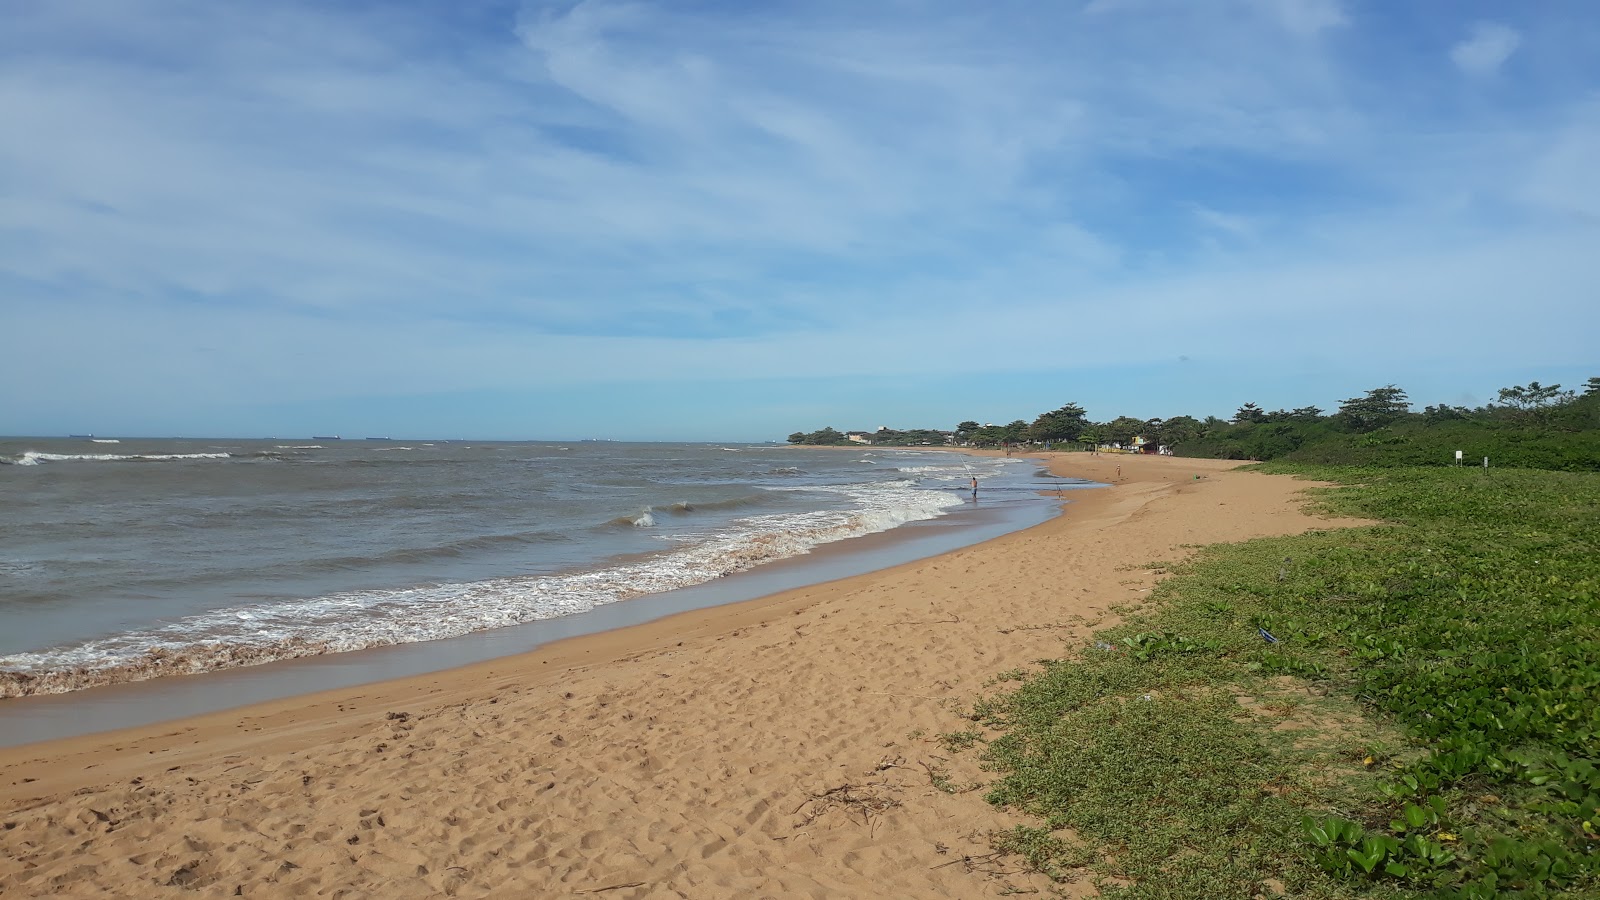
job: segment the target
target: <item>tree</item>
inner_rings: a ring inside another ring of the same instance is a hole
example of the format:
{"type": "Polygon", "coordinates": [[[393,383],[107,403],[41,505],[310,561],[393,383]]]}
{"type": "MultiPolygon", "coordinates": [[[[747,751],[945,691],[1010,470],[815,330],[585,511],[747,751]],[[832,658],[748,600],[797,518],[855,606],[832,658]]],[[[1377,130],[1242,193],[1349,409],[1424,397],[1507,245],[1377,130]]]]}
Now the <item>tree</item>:
{"type": "Polygon", "coordinates": [[[1600,377],[1592,377],[1587,380],[1583,395],[1586,397],[1593,396],[1600,396],[1600,377]]]}
{"type": "Polygon", "coordinates": [[[1398,420],[1411,411],[1405,390],[1391,384],[1383,387],[1372,389],[1365,396],[1345,400],[1341,405],[1337,416],[1347,429],[1358,433],[1372,431],[1398,420]]]}
{"type": "Polygon", "coordinates": [[[967,420],[958,424],[956,430],[958,435],[966,436],[972,434],[980,429],[980,423],[971,420],[967,420]]]}
{"type": "Polygon", "coordinates": [[[1536,410],[1554,403],[1572,399],[1572,392],[1561,392],[1559,384],[1541,386],[1536,380],[1525,386],[1515,386],[1499,389],[1498,396],[1500,404],[1512,407],[1520,411],[1536,410]]]}
{"type": "Polygon", "coordinates": [[[1202,423],[1190,416],[1184,415],[1170,418],[1162,422],[1159,434],[1159,442],[1169,448],[1198,439],[1202,435],[1204,428],[1202,423]]]}
{"type": "Polygon", "coordinates": [[[1422,413],[1425,422],[1436,423],[1455,420],[1464,420],[1470,417],[1472,411],[1464,407],[1457,407],[1446,404],[1441,404],[1437,406],[1427,406],[1422,413]]]}
{"type": "Polygon", "coordinates": [[[1290,411],[1290,418],[1295,420],[1310,421],[1314,421],[1321,418],[1323,410],[1314,406],[1306,406],[1290,411]]]}
{"type": "Polygon", "coordinates": [[[1127,416],[1121,416],[1104,425],[1106,440],[1126,446],[1132,444],[1133,438],[1142,434],[1145,426],[1145,421],[1127,416]]]}
{"type": "Polygon", "coordinates": [[[1267,414],[1253,402],[1248,402],[1238,409],[1233,419],[1234,424],[1257,423],[1266,421],[1267,414]]]}
{"type": "Polygon", "coordinates": [[[788,439],[790,443],[813,445],[831,445],[848,443],[847,437],[830,426],[817,431],[809,433],[796,432],[790,435],[788,439]]]}
{"type": "Polygon", "coordinates": [[[1005,427],[990,424],[979,427],[968,436],[968,440],[973,444],[980,446],[991,446],[999,444],[1007,440],[1005,427]]]}
{"type": "Polygon", "coordinates": [[[1061,408],[1041,414],[1029,427],[1028,435],[1032,440],[1047,441],[1076,440],[1087,423],[1085,410],[1077,405],[1069,403],[1061,408]]]}

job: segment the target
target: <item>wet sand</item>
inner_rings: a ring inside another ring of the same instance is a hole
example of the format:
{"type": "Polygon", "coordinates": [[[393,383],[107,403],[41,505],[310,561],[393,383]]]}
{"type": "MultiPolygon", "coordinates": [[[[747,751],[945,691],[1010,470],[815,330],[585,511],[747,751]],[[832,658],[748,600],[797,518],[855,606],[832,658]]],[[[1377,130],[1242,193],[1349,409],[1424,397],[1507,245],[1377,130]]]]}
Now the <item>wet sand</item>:
{"type": "Polygon", "coordinates": [[[984,803],[981,790],[947,795],[930,784],[929,768],[945,768],[955,784],[983,779],[972,753],[949,759],[936,735],[965,727],[958,713],[994,675],[1062,652],[1154,583],[1143,563],[1181,558],[1189,546],[1340,525],[1304,515],[1297,501],[1303,481],[1231,470],[1235,463],[1153,457],[1046,455],[1058,474],[1115,482],[1113,488],[1075,493],[1064,515],[1028,530],[885,570],[548,645],[533,652],[439,673],[298,697],[157,725],[0,750],[0,895],[428,897],[432,896],[777,897],[979,897],[1045,886],[1005,863],[962,861],[989,853],[986,833],[1021,821],[984,803]]]}

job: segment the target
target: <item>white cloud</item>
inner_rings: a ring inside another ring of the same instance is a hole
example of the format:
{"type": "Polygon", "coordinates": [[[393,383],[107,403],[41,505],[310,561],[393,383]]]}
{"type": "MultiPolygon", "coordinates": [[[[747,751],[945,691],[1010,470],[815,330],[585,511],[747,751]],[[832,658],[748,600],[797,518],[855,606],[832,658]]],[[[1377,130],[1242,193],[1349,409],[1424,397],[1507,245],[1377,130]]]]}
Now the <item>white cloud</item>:
{"type": "Polygon", "coordinates": [[[1183,0],[1090,0],[1081,11],[1087,16],[1142,13],[1148,21],[1154,17],[1182,19],[1195,15],[1220,23],[1225,23],[1235,18],[1240,9],[1272,21],[1278,26],[1300,36],[1314,36],[1325,30],[1348,24],[1341,0],[1227,0],[1204,4],[1196,4],[1183,0]]]}
{"type": "Polygon", "coordinates": [[[1236,239],[1253,240],[1258,236],[1259,230],[1258,223],[1251,217],[1222,211],[1200,204],[1192,204],[1192,210],[1197,220],[1212,229],[1236,239]]]}
{"type": "Polygon", "coordinates": [[[761,8],[718,17],[673,5],[562,4],[445,36],[392,5],[361,14],[284,3],[245,23],[224,5],[168,0],[156,22],[138,4],[34,5],[0,58],[0,166],[9,177],[0,222],[0,391],[17,391],[72,346],[101,361],[3,409],[160,397],[175,410],[194,404],[619,382],[766,377],[778,364],[794,375],[889,375],[926,364],[965,373],[1111,364],[1127,355],[1121,341],[1080,339],[1124,327],[1137,310],[1152,359],[1194,352],[1303,359],[1328,340],[1348,341],[1371,359],[1414,352],[1440,327],[1459,353],[1531,360],[1583,328],[1506,345],[1492,312],[1537,266],[1548,302],[1584,320],[1566,285],[1593,283],[1583,246],[1597,205],[1583,165],[1594,145],[1593,118],[1417,111],[1392,104],[1391,72],[1352,68],[1322,33],[1351,24],[1337,2],[1236,0],[1226,6],[1162,0],[1092,3],[1093,16],[976,14],[959,2],[905,20],[856,3],[783,21],[761,8]],[[1378,339],[1324,320],[1347,297],[1359,312],[1397,325],[1378,339]],[[226,347],[223,367],[197,346],[226,347]]]}
{"type": "Polygon", "coordinates": [[[1578,110],[1566,126],[1545,137],[1545,147],[1526,167],[1520,198],[1541,210],[1561,217],[1575,217],[1591,225],[1600,225],[1600,183],[1594,176],[1594,163],[1600,156],[1600,97],[1578,110]]]}
{"type": "Polygon", "coordinates": [[[1204,32],[1230,58],[1254,46],[1250,68],[1157,56],[1136,62],[1098,51],[1099,35],[1069,33],[1067,53],[990,24],[969,35],[965,17],[931,17],[914,29],[871,21],[757,29],[650,8],[587,3],[523,20],[516,29],[529,57],[505,40],[471,67],[438,55],[402,56],[394,35],[408,24],[341,20],[314,8],[283,7],[249,30],[206,3],[169,6],[164,30],[112,5],[90,21],[40,19],[30,41],[44,47],[83,27],[119,35],[137,54],[79,57],[66,50],[54,65],[0,68],[0,111],[13,126],[0,136],[0,156],[29,188],[13,199],[0,222],[37,235],[40,248],[0,251],[0,263],[28,280],[73,277],[120,292],[250,296],[321,307],[512,309],[570,320],[602,296],[612,308],[630,301],[614,277],[623,270],[666,281],[701,277],[709,247],[721,267],[760,272],[774,255],[822,255],[837,265],[924,254],[963,243],[974,221],[1038,211],[1103,244],[1073,196],[1094,190],[1096,159],[1121,147],[1148,154],[1205,145],[1266,150],[1325,141],[1307,122],[1338,122],[1345,113],[1325,106],[1302,54],[1276,51],[1230,27],[1204,32]],[[309,48],[286,36],[316,35],[309,48]]]}
{"type": "Polygon", "coordinates": [[[1453,61],[1463,71],[1473,75],[1489,75],[1498,71],[1503,64],[1521,45],[1521,35],[1515,30],[1499,23],[1484,22],[1474,25],[1471,37],[1455,45],[1450,54],[1453,61]]]}
{"type": "Polygon", "coordinates": [[[1339,0],[1251,0],[1264,12],[1274,17],[1288,30],[1298,35],[1315,35],[1325,30],[1348,24],[1348,19],[1339,0]]]}

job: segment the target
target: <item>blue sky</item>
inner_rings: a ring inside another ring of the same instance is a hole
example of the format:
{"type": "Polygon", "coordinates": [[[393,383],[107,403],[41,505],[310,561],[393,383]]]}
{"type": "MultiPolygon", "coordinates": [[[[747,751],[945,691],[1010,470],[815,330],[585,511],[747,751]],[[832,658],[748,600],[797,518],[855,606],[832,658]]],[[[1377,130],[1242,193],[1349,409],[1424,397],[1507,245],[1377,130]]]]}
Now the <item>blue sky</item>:
{"type": "Polygon", "coordinates": [[[1423,403],[1482,404],[1513,382],[1577,383],[1600,373],[1600,4],[1453,0],[1088,0],[1062,3],[380,2],[231,3],[212,0],[0,1],[0,433],[267,435],[326,433],[477,437],[766,440],[813,428],[951,427],[960,420],[1007,421],[1077,401],[1094,417],[1229,414],[1240,404],[1325,407],[1392,381],[1423,403]]]}

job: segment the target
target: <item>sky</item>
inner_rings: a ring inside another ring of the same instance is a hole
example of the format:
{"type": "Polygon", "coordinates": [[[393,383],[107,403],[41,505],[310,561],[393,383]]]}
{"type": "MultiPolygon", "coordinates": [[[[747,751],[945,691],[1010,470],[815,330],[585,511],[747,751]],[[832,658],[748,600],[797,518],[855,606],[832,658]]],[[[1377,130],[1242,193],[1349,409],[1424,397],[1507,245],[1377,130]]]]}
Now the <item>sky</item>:
{"type": "Polygon", "coordinates": [[[1587,0],[1078,0],[1074,2],[596,2],[104,0],[0,0],[0,433],[211,436],[374,435],[524,439],[780,440],[795,430],[936,427],[1027,418],[1074,401],[1094,418],[1229,415],[1240,405],[1325,408],[1393,382],[1416,404],[1479,405],[1528,380],[1577,386],[1600,372],[1600,6],[1587,0]]]}

